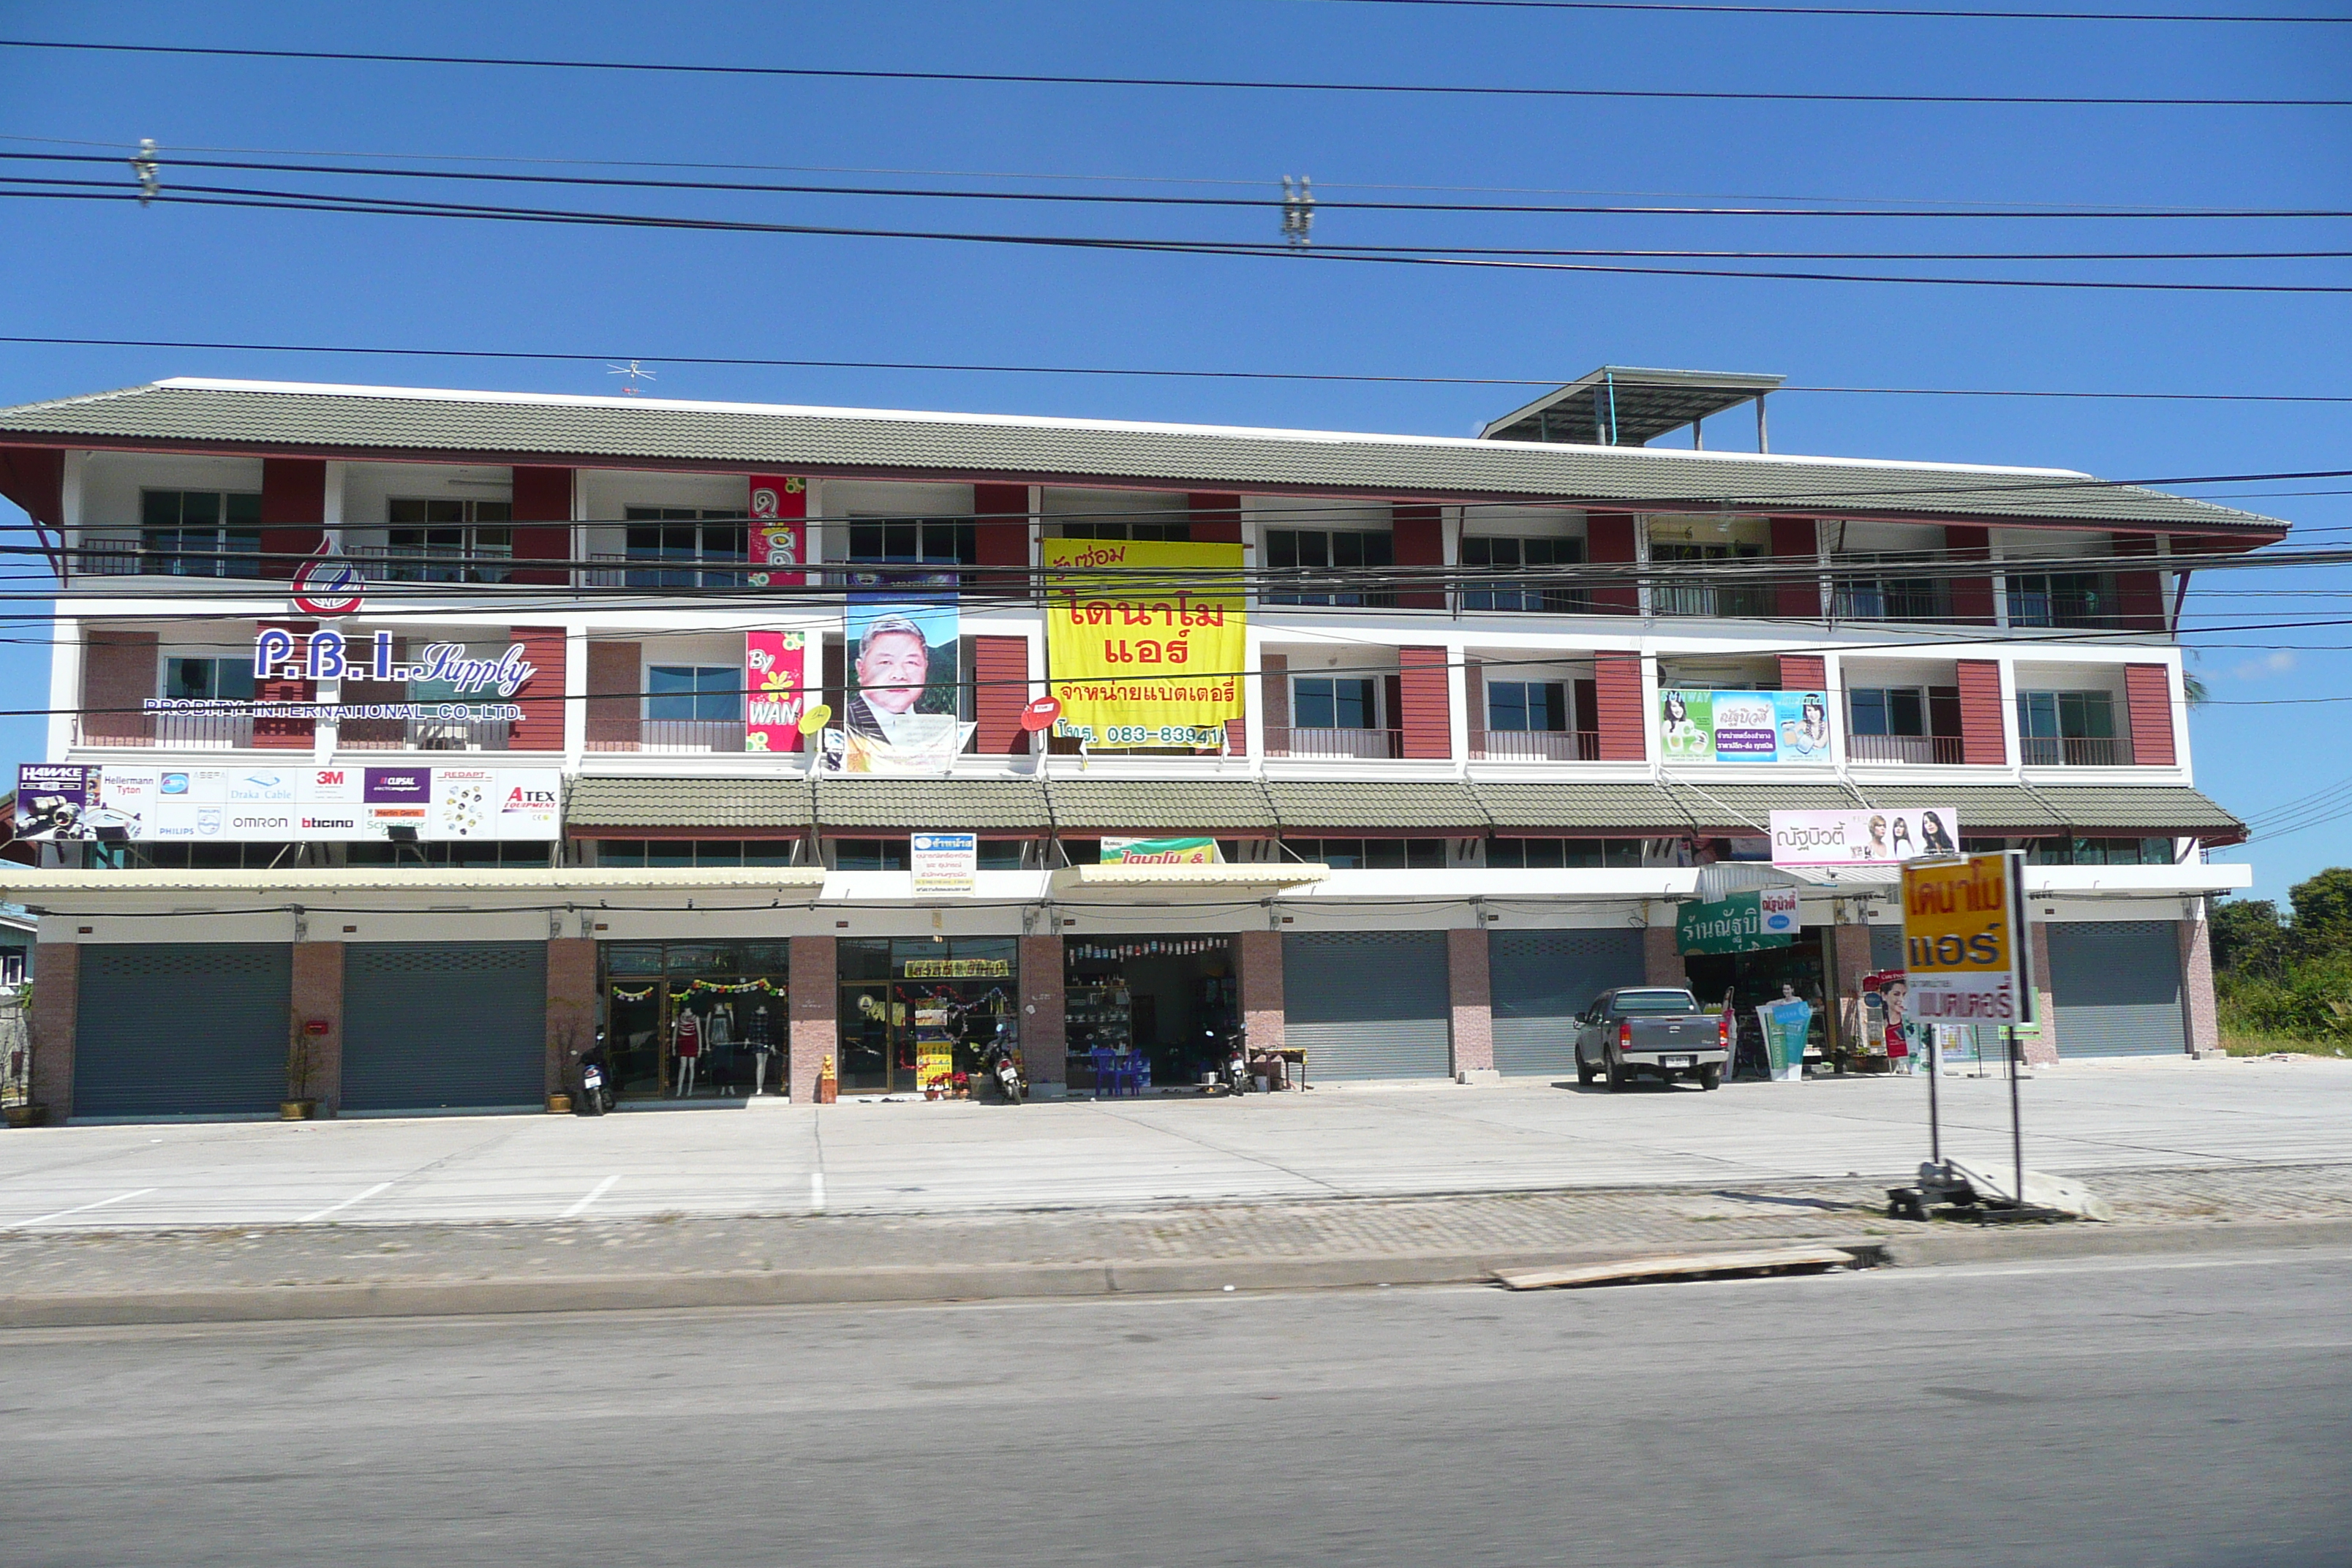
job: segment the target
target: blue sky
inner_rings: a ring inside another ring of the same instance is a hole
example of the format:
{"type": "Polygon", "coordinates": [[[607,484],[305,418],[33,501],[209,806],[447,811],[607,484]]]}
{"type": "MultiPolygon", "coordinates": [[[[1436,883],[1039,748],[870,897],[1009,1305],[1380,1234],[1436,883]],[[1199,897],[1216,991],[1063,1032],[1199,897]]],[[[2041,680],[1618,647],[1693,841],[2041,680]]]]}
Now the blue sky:
{"type": "MultiPolygon", "coordinates": [[[[2343,393],[2352,297],[2064,292],[1479,271],[1003,248],[920,242],[530,227],[401,218],[11,201],[0,279],[9,332],[572,351],[646,360],[659,395],[1463,434],[1526,396],[1516,389],[708,368],[663,363],[668,353],[1570,378],[1601,363],[1779,372],[1799,384],[2343,393]]],[[[166,148],[213,147],[1118,177],[1115,183],[997,178],[996,188],[1267,195],[1282,174],[1309,174],[1328,202],[1396,185],[1879,201],[2346,207],[2352,110],[1515,100],[817,81],[0,53],[0,134],[166,148]]],[[[1169,4],[437,5],[227,4],[128,12],[53,4],[0,5],[1,33],[20,37],[916,68],[1631,87],[1970,93],[2338,97],[2352,70],[2352,28],[1648,16],[1254,0],[1169,4]]],[[[1772,404],[1776,451],[2063,466],[2122,478],[2347,468],[2346,407],[1783,395],[1772,404]]],[[[1326,242],[1877,250],[2315,248],[2346,237],[2342,222],[2168,224],[1377,215],[1325,210],[1316,230],[1326,242]]],[[[2200,784],[2244,816],[2352,775],[2351,704],[2264,705],[2352,692],[2344,627],[2211,633],[2196,662],[2219,700],[2193,721],[2200,784]]],[[[0,346],[0,401],[19,402],[184,374],[609,393],[604,366],[0,346]]],[[[1274,239],[1271,214],[551,191],[542,200],[782,221],[1274,239]]],[[[2284,569],[2198,584],[2194,605],[2231,624],[2326,615],[2333,580],[2284,569]]],[[[2343,261],[2017,264],[2014,274],[2352,283],[2343,261]]],[[[2351,816],[2250,849],[2263,894],[2352,857],[2351,816]]],[[[2352,527],[2352,496],[2271,493],[2242,501],[2330,541],[2352,527]]],[[[43,651],[0,644],[0,688],[23,709],[45,702],[43,651]]],[[[0,720],[0,747],[26,758],[43,743],[33,721],[0,720]]],[[[2243,487],[2252,492],[2352,489],[2326,480],[2243,487]]]]}

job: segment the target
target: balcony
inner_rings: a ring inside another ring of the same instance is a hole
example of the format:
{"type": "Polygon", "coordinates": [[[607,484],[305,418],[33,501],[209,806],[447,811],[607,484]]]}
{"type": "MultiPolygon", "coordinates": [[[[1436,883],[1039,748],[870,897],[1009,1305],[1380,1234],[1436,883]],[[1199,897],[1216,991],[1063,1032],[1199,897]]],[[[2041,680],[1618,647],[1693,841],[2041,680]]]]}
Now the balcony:
{"type": "Polygon", "coordinates": [[[1353,760],[1397,759],[1402,756],[1402,731],[1394,730],[1267,727],[1265,733],[1266,754],[1271,757],[1353,760]]]}
{"type": "Polygon", "coordinates": [[[1948,584],[1927,580],[1877,579],[1839,583],[1833,602],[1836,619],[1849,621],[1948,623],[1952,616],[1948,584]]]}
{"type": "Polygon", "coordinates": [[[1599,734],[1594,731],[1475,731],[1469,735],[1470,758],[1475,761],[1550,762],[1591,762],[1599,760],[1599,734]]]}
{"type": "Polygon", "coordinates": [[[477,545],[463,552],[423,545],[350,545],[343,552],[367,583],[496,584],[509,582],[513,573],[511,546],[477,545]]]}
{"type": "Polygon", "coordinates": [[[2007,605],[2009,625],[2014,628],[2100,628],[2116,625],[2117,598],[2113,578],[2105,574],[2045,574],[2011,573],[2008,582],[2007,605]]]}
{"type": "Polygon", "coordinates": [[[745,751],[746,726],[740,720],[647,720],[616,727],[619,732],[607,732],[607,725],[597,724],[586,742],[586,749],[593,752],[632,752],[662,754],[740,753],[745,751]]]}
{"type": "Polygon", "coordinates": [[[1750,619],[1769,618],[1775,615],[1773,592],[1761,588],[1675,584],[1659,584],[1653,587],[1651,600],[1654,614],[1662,617],[1734,618],[1750,619]]]}
{"type": "Polygon", "coordinates": [[[2111,767],[2134,765],[2135,758],[2132,742],[2127,737],[2077,737],[2028,736],[2021,738],[2021,760],[2026,766],[2111,767]]]}
{"type": "Polygon", "coordinates": [[[338,728],[337,751],[503,752],[509,748],[512,725],[510,721],[429,720],[364,720],[346,721],[338,728]]]}
{"type": "Polygon", "coordinates": [[[1848,761],[1858,763],[1958,765],[1965,762],[1965,742],[1958,736],[1850,734],[1847,741],[1848,761]]]}

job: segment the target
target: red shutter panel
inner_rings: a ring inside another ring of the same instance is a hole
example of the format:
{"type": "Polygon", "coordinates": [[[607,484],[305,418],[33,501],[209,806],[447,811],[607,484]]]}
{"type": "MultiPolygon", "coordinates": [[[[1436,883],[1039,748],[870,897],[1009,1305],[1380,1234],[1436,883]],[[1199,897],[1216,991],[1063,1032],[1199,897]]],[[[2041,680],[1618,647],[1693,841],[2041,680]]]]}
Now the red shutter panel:
{"type": "Polygon", "coordinates": [[[1446,607],[1443,586],[1443,529],[1441,509],[1432,505],[1399,505],[1391,508],[1393,560],[1398,567],[1423,566],[1435,569],[1425,582],[1402,581],[1394,600],[1399,607],[1437,609],[1446,607]]]}
{"type": "Polygon", "coordinates": [[[144,710],[144,702],[159,694],[159,636],[154,632],[94,629],[88,632],[84,648],[83,689],[79,742],[94,744],[152,744],[152,718],[144,710]]]}
{"type": "Polygon", "coordinates": [[[1959,660],[1955,665],[1959,698],[1963,761],[1966,764],[2004,766],[2008,764],[1999,666],[1990,660],[1959,660]]]}
{"type": "Polygon", "coordinates": [[[1402,755],[1407,759],[1443,760],[1452,756],[1447,651],[1442,647],[1411,647],[1399,648],[1402,746],[1402,755]]]}
{"type": "Polygon", "coordinates": [[[1824,656],[1784,655],[1779,657],[1779,678],[1780,689],[1793,691],[1821,691],[1826,689],[1826,670],[1824,656]]]}
{"type": "MultiPolygon", "coordinates": [[[[309,718],[256,718],[253,743],[258,749],[310,749],[314,742],[315,721],[309,718]]],[[[259,703],[304,703],[315,700],[315,687],[310,680],[268,676],[256,669],[255,696],[259,703]]],[[[257,629],[266,630],[274,626],[293,634],[294,646],[292,660],[307,660],[309,634],[315,629],[315,623],[287,621],[257,623],[257,629]]]]}
{"type": "MultiPolygon", "coordinates": [[[[1634,517],[1630,513],[1591,512],[1587,519],[1587,551],[1589,560],[1595,564],[1631,563],[1637,559],[1634,517]]],[[[1628,582],[1594,587],[1591,596],[1594,609],[1600,613],[1637,614],[1640,599],[1635,583],[1628,582]]]]}
{"type": "Polygon", "coordinates": [[[509,628],[510,640],[523,648],[523,658],[535,670],[515,699],[524,716],[512,726],[510,744],[515,750],[561,752],[564,747],[567,638],[562,627],[518,626],[509,628]]]}
{"type": "MultiPolygon", "coordinates": [[[[1774,559],[1776,572],[1785,569],[1783,563],[1819,560],[1818,526],[1810,518],[1774,518],[1769,521],[1770,553],[1774,559]]],[[[1775,614],[1785,618],[1814,619],[1822,616],[1820,584],[1816,576],[1776,583],[1775,587],[1775,614]]],[[[1784,673],[1783,689],[1791,687],[1784,673]]]]}
{"type": "Polygon", "coordinates": [[[1028,642],[1021,637],[981,636],[974,639],[976,741],[978,754],[1019,754],[1027,752],[1027,735],[1021,728],[1020,719],[1029,699],[1028,642]]]}
{"type": "Polygon", "coordinates": [[[1641,762],[1646,759],[1645,731],[1646,708],[1643,698],[1641,656],[1632,653],[1599,653],[1595,655],[1595,708],[1598,722],[1600,760],[1606,762],[1641,762]]]}
{"type": "Polygon", "coordinates": [[[1241,498],[1238,494],[1192,492],[1185,497],[1191,520],[1191,536],[1194,542],[1243,543],[1241,498]]]}
{"type": "Polygon", "coordinates": [[[1599,756],[1598,682],[1591,679],[1573,681],[1574,721],[1578,738],[1578,757],[1582,760],[1593,760],[1599,756]]]}
{"type": "MultiPolygon", "coordinates": [[[[513,557],[518,561],[568,562],[571,556],[571,521],[572,518],[574,470],[565,467],[518,466],[511,470],[513,534],[513,557]]],[[[561,567],[517,567],[513,580],[521,583],[559,584],[568,581],[568,573],[561,567]]]]}
{"type": "Polygon", "coordinates": [[[18,505],[35,522],[55,528],[61,526],[63,514],[64,451],[60,449],[46,448],[0,449],[0,494],[18,505]]]}
{"type": "Polygon", "coordinates": [[[326,471],[324,459],[264,458],[260,519],[261,576],[268,579],[289,580],[299,559],[315,552],[322,542],[326,471]]]}
{"type": "Polygon", "coordinates": [[[980,484],[973,486],[976,564],[1012,569],[977,578],[977,584],[992,596],[1018,595],[1024,592],[1031,558],[1030,543],[1029,488],[1022,485],[980,484]]]}
{"type": "MultiPolygon", "coordinates": [[[[1992,625],[1996,619],[1992,577],[1989,575],[1953,578],[1948,588],[1950,613],[1954,622],[1968,625],[1992,625]]],[[[1945,529],[1946,554],[1956,561],[1990,562],[1990,531],[1982,527],[1948,525],[1945,529]]]]}
{"type": "Polygon", "coordinates": [[[1483,668],[1478,661],[1465,657],[1465,715],[1470,757],[1476,758],[1485,755],[1487,717],[1483,668]]]}
{"type": "Polygon", "coordinates": [[[600,641],[587,645],[587,747],[592,750],[638,750],[642,645],[635,641],[600,641]]]}
{"type": "Polygon", "coordinates": [[[2177,758],[2172,724],[2172,689],[2169,668],[2159,664],[2127,664],[2125,668],[2126,703],[2134,763],[2160,767],[2175,765],[2177,758]]]}
{"type": "MultiPolygon", "coordinates": [[[[2168,628],[2160,574],[2155,571],[2119,571],[2116,574],[2116,600],[2115,623],[2123,628],[2162,632],[2168,628]]],[[[2118,557],[2147,557],[2156,555],[2156,540],[2150,535],[2118,535],[2114,542],[2114,554],[2118,557]]]]}

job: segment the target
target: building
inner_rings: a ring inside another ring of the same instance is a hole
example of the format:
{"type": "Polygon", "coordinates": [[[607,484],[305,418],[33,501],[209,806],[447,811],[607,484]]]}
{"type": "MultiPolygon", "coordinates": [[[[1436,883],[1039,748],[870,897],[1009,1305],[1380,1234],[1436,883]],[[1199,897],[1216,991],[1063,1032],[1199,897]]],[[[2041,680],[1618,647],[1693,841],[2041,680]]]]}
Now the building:
{"type": "Polygon", "coordinates": [[[1463,439],[187,379],[0,410],[0,489],[29,513],[64,583],[47,757],[21,773],[17,827],[44,864],[0,868],[1,894],[38,912],[41,1098],[79,1118],[267,1113],[289,1092],[343,1113],[539,1103],[602,1026],[625,1096],[729,1097],[758,1086],[811,1099],[829,1067],[845,1094],[913,1089],[998,1039],[1016,1043],[1042,1092],[1092,1089],[1122,1043],[1148,1049],[1162,1084],[1244,1019],[1254,1045],[1303,1048],[1311,1080],[1563,1074],[1571,1017],[1605,985],[1674,981],[1759,1001],[1786,981],[1819,1001],[1824,1045],[1845,1044],[1861,976],[1900,962],[1889,872],[1765,870],[1773,811],[1947,812],[1962,844],[2026,849],[2045,1024],[2033,1049],[2075,1054],[2215,1049],[2204,900],[2249,879],[2202,856],[2244,830],[2194,786],[2176,620],[2195,564],[2282,540],[2278,521],[2070,472],[1706,450],[1704,420],[1762,408],[1775,379],[1610,369],[1463,439]],[[1163,605],[1191,592],[1209,662],[1194,720],[1078,737],[1032,704],[1105,696],[1048,668],[1053,595],[1088,561],[1163,605]],[[1678,952],[1677,903],[1768,882],[1797,888],[1801,927],[1786,948],[1726,958],[1678,952]],[[913,838],[973,834],[971,858],[918,868],[913,838]],[[896,685],[866,670],[868,648],[923,657],[896,685]],[[1729,714],[1769,716],[1735,742],[1729,714]],[[1688,428],[1690,450],[1642,445],[1688,428]]]}

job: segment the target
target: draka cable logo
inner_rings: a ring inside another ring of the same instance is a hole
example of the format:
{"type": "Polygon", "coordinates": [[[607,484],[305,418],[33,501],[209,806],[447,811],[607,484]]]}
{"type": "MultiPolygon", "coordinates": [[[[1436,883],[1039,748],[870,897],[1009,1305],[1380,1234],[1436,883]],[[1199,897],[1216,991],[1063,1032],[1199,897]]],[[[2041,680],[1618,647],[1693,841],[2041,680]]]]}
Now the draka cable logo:
{"type": "Polygon", "coordinates": [[[323,541],[316,551],[297,567],[292,579],[292,603],[299,613],[327,618],[358,614],[362,605],[362,578],[357,567],[333,549],[331,541],[323,541]]]}

